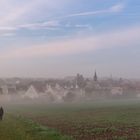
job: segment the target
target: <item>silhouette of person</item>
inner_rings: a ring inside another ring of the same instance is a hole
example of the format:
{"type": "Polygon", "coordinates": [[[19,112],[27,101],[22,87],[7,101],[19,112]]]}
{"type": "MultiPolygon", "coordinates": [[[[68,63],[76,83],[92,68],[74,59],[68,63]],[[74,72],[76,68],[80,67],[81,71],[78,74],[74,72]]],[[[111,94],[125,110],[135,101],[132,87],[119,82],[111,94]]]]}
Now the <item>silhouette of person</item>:
{"type": "Polygon", "coordinates": [[[2,120],[3,119],[4,111],[2,107],[0,109],[0,120],[2,120]]]}

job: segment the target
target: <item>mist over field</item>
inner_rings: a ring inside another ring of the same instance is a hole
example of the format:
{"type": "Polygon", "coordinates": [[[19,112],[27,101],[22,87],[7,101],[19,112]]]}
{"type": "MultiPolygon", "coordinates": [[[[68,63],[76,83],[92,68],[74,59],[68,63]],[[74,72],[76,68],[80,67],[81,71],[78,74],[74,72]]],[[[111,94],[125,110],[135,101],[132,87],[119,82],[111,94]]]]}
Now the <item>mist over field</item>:
{"type": "Polygon", "coordinates": [[[81,74],[77,74],[76,76],[63,78],[64,79],[58,79],[32,78],[15,78],[1,79],[0,90],[0,99],[1,103],[3,102],[20,103],[24,104],[29,103],[44,103],[48,104],[52,103],[63,103],[90,102],[112,100],[120,100],[139,99],[140,97],[140,82],[139,80],[119,79],[110,77],[108,78],[99,78],[97,72],[95,72],[92,78],[86,78],[81,74]]]}

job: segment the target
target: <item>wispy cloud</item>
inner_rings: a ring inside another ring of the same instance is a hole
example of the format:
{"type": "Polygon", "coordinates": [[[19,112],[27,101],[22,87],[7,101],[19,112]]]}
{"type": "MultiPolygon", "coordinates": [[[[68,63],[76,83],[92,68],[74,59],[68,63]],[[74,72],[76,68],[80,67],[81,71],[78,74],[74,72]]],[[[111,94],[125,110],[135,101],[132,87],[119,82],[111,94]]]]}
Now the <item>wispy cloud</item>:
{"type": "Polygon", "coordinates": [[[47,57],[51,56],[68,55],[80,53],[84,53],[94,51],[98,49],[102,49],[106,48],[122,46],[123,47],[132,46],[138,44],[138,43],[140,39],[140,27],[133,27],[135,28],[123,29],[125,30],[120,30],[113,32],[104,33],[96,36],[95,35],[91,36],[77,37],[74,36],[73,38],[59,41],[52,42],[44,44],[36,45],[30,45],[26,47],[22,48],[11,48],[10,50],[6,50],[6,52],[1,52],[0,57],[2,59],[11,59],[16,58],[14,59],[25,58],[30,58],[46,56],[47,57]]]}
{"type": "Polygon", "coordinates": [[[93,27],[89,24],[75,24],[67,23],[63,26],[69,28],[86,28],[91,29],[93,27]]]}
{"type": "Polygon", "coordinates": [[[8,37],[15,36],[16,35],[15,31],[19,30],[18,29],[17,27],[7,26],[0,26],[0,37],[8,37]]]}
{"type": "Polygon", "coordinates": [[[10,32],[12,33],[9,32],[7,33],[0,34],[0,37],[12,37],[16,35],[17,34],[10,32]]]}
{"type": "Polygon", "coordinates": [[[8,31],[13,31],[18,30],[22,28],[23,29],[34,30],[45,29],[52,30],[57,29],[61,27],[63,28],[64,27],[82,28],[91,28],[91,26],[86,24],[87,25],[81,24],[69,25],[68,27],[68,24],[63,25],[61,24],[60,23],[67,18],[81,16],[92,16],[100,14],[105,14],[112,13],[121,12],[124,8],[125,7],[123,3],[116,4],[106,9],[99,10],[95,11],[91,11],[85,12],[77,13],[66,15],[62,17],[57,17],[51,20],[47,20],[42,22],[29,23],[23,24],[17,24],[12,26],[12,25],[8,23],[10,23],[16,21],[20,18],[25,14],[26,14],[30,11],[36,7],[39,2],[39,1],[35,0],[37,1],[31,1],[30,3],[18,8],[11,8],[8,15],[4,15],[6,16],[0,22],[0,31],[3,30],[8,31]]]}
{"type": "Polygon", "coordinates": [[[0,31],[14,31],[18,29],[17,27],[7,26],[0,26],[0,31]]]}
{"type": "Polygon", "coordinates": [[[31,30],[36,30],[45,29],[52,30],[57,29],[61,26],[59,22],[59,21],[54,20],[54,21],[41,22],[35,23],[20,24],[13,26],[0,26],[0,33],[5,32],[3,33],[7,32],[11,33],[12,32],[13,33],[18,30],[24,29],[31,30]]]}
{"type": "Polygon", "coordinates": [[[124,8],[125,7],[124,4],[120,3],[118,4],[116,4],[106,9],[99,10],[95,11],[91,11],[78,13],[71,14],[64,17],[64,18],[69,17],[86,16],[90,16],[93,15],[91,16],[96,15],[103,14],[112,13],[121,12],[124,8]]]}
{"type": "MultiPolygon", "coordinates": [[[[46,12],[51,12],[49,11],[52,7],[52,9],[56,7],[55,6],[54,0],[50,1],[51,0],[32,0],[28,1],[26,0],[25,2],[21,1],[21,2],[17,0],[1,0],[0,2],[0,6],[1,12],[0,17],[2,20],[0,22],[0,26],[9,26],[21,24],[21,21],[22,23],[24,18],[25,18],[24,22],[25,20],[25,23],[28,18],[29,21],[28,17],[34,16],[34,13],[36,13],[37,9],[41,9],[41,8],[44,4],[46,8],[46,12]]],[[[62,1],[64,0],[60,0],[62,1]]],[[[61,1],[60,3],[62,3],[61,1]]]]}
{"type": "MultiPolygon", "coordinates": [[[[21,24],[14,26],[0,26],[0,33],[3,34],[7,33],[10,34],[15,34],[13,35],[17,34],[15,32],[19,30],[24,29],[32,31],[41,30],[59,30],[63,28],[69,28],[73,29],[71,28],[76,29],[74,28],[81,29],[90,29],[93,27],[89,24],[72,24],[70,23],[62,24],[61,21],[57,20],[52,20],[44,22],[33,23],[21,24]]],[[[3,36],[2,34],[1,36],[3,36]]]]}
{"type": "Polygon", "coordinates": [[[107,9],[111,12],[121,12],[125,7],[126,6],[122,3],[118,3],[120,4],[113,5],[110,9],[107,9]]]}
{"type": "Polygon", "coordinates": [[[53,20],[55,21],[51,21],[36,23],[26,24],[20,25],[17,27],[21,28],[34,30],[39,29],[55,29],[59,27],[60,26],[59,21],[53,20]]]}

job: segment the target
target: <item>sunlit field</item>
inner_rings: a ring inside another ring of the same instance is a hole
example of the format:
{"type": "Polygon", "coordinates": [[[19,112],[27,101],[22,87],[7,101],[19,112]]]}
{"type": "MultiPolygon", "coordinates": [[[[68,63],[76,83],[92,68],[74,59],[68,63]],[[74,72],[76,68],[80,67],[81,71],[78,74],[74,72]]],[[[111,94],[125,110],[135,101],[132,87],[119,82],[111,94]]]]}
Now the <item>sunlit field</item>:
{"type": "Polygon", "coordinates": [[[46,104],[10,105],[5,106],[7,112],[5,116],[4,121],[0,122],[0,132],[1,134],[0,139],[11,140],[21,139],[28,140],[58,140],[66,139],[67,140],[71,139],[80,140],[140,140],[140,102],[137,100],[134,101],[111,101],[87,103],[82,103],[74,104],[76,103],[62,104],[58,104],[50,105],[46,104]]]}

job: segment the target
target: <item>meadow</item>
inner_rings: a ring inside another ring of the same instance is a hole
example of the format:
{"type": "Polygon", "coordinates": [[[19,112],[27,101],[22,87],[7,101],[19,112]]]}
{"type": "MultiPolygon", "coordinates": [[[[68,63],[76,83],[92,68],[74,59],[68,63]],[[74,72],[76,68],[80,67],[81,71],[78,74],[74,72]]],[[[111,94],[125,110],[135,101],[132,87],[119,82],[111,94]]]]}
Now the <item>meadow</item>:
{"type": "Polygon", "coordinates": [[[51,105],[47,104],[31,104],[5,105],[6,113],[4,120],[0,124],[0,135],[1,133],[0,139],[5,140],[18,140],[18,139],[23,140],[63,140],[98,140],[140,140],[140,100],[127,101],[121,100],[123,101],[109,101],[101,102],[83,103],[79,103],[55,104],[51,105]],[[6,139],[4,138],[7,134],[6,139]],[[7,138],[9,136],[11,138],[7,138]]]}

